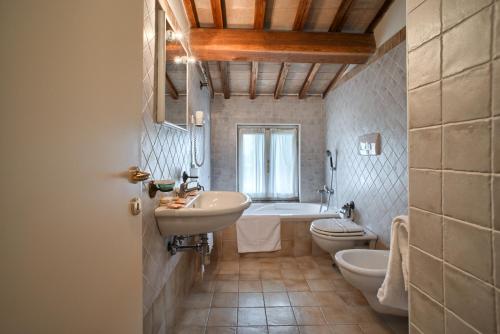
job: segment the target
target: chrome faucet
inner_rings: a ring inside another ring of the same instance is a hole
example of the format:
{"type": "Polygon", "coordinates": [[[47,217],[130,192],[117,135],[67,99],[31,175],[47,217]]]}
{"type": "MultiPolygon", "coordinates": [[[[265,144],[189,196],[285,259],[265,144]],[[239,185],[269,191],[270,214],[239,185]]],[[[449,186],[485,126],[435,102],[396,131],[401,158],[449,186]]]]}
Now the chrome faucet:
{"type": "Polygon", "coordinates": [[[203,186],[199,184],[197,176],[190,176],[185,172],[183,172],[182,176],[183,182],[180,186],[179,189],[178,196],[182,198],[185,198],[188,193],[195,190],[204,190],[203,186]],[[192,183],[195,181],[196,185],[192,187],[189,187],[190,183],[192,183]]]}

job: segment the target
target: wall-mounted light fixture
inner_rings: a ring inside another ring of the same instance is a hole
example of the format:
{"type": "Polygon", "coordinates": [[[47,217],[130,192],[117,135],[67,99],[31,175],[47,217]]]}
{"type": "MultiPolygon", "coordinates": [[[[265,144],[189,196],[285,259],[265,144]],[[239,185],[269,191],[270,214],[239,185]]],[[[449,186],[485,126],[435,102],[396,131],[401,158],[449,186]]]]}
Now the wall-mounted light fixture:
{"type": "Polygon", "coordinates": [[[183,38],[183,34],[180,32],[176,32],[172,30],[167,30],[165,34],[165,38],[166,42],[172,42],[181,40],[183,38]]]}

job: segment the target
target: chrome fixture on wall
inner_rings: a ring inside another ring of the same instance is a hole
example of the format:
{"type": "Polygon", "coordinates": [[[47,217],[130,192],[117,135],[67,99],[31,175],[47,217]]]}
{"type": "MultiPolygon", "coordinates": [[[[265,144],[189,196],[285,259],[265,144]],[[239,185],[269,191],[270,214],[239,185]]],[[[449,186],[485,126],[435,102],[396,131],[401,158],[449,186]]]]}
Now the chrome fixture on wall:
{"type": "Polygon", "coordinates": [[[327,200],[326,207],[326,211],[328,211],[330,207],[331,197],[335,193],[335,189],[333,187],[333,172],[336,171],[337,159],[337,151],[335,151],[335,155],[333,156],[331,151],[330,150],[326,150],[326,154],[329,160],[330,170],[331,174],[330,175],[330,186],[325,185],[319,190],[318,191],[320,194],[321,200],[320,213],[323,207],[323,197],[326,193],[328,195],[327,200]]]}

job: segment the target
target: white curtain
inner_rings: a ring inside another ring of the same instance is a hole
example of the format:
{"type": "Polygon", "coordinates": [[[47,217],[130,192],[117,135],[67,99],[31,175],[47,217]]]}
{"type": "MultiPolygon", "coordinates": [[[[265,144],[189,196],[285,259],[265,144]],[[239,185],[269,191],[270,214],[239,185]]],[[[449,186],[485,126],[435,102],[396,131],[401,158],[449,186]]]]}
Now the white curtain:
{"type": "Polygon", "coordinates": [[[297,161],[298,163],[297,133],[297,129],[282,129],[276,128],[270,130],[270,142],[269,157],[270,163],[269,178],[268,197],[279,199],[288,199],[298,197],[298,170],[297,161]]]}
{"type": "Polygon", "coordinates": [[[239,191],[246,193],[253,198],[264,198],[266,194],[265,151],[265,129],[261,128],[248,128],[246,129],[240,129],[239,134],[238,162],[239,168],[239,191]]]}

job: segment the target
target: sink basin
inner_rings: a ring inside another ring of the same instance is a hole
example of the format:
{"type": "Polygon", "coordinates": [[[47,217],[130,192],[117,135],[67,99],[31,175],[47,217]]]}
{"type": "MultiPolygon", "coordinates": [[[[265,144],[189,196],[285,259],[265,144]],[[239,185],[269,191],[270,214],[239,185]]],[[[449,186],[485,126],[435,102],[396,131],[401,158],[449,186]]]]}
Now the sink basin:
{"type": "Polygon", "coordinates": [[[158,225],[160,231],[163,236],[180,235],[189,235],[206,233],[220,230],[236,222],[240,217],[245,209],[249,207],[251,203],[251,199],[246,194],[238,192],[212,191],[203,192],[189,200],[185,208],[177,209],[171,209],[161,206],[155,209],[155,215],[158,225]]]}

